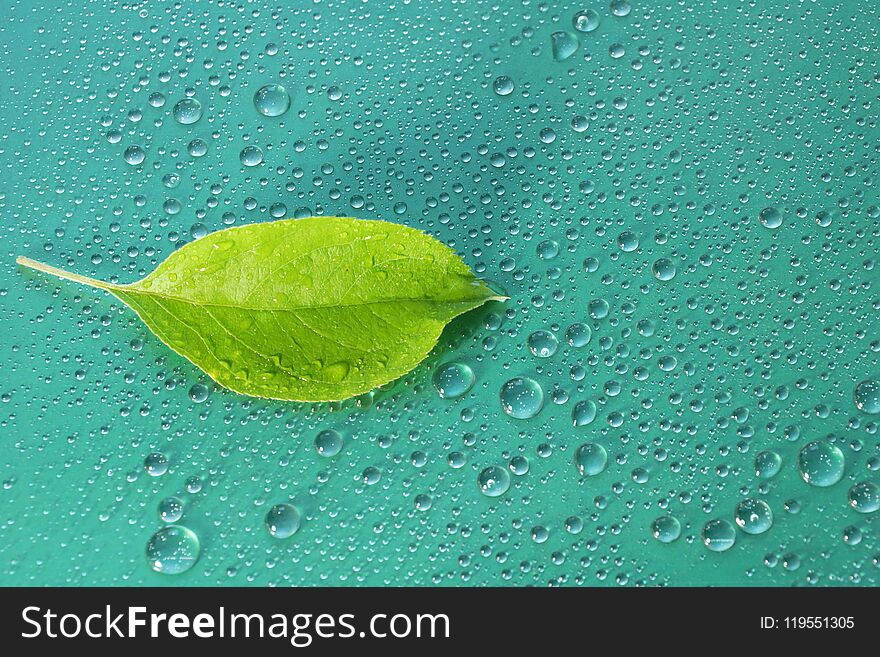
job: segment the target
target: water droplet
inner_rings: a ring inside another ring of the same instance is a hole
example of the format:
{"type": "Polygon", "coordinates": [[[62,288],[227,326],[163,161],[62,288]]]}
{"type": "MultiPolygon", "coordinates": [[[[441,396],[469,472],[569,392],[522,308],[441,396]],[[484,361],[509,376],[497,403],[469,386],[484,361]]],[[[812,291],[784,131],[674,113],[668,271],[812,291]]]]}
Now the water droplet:
{"type": "Polygon", "coordinates": [[[639,239],[637,235],[630,231],[624,231],[618,236],[617,241],[618,246],[622,251],[627,253],[635,251],[639,246],[639,239]]]}
{"type": "Polygon", "coordinates": [[[764,501],[756,499],[747,499],[742,501],[737,505],[734,515],[737,526],[743,531],[749,534],[760,534],[766,532],[773,525],[773,515],[771,509],[764,501]]]}
{"type": "Polygon", "coordinates": [[[652,536],[661,543],[670,543],[678,539],[681,533],[681,524],[679,520],[673,516],[667,516],[657,517],[652,523],[651,528],[652,536]]]}
{"type": "Polygon", "coordinates": [[[671,260],[667,258],[660,258],[653,263],[652,268],[653,275],[660,281],[668,281],[674,278],[677,272],[677,269],[671,260]]]}
{"type": "Polygon", "coordinates": [[[856,407],[861,411],[868,414],[876,414],[880,413],[880,381],[872,379],[861,381],[855,388],[853,395],[856,407]]]}
{"type": "Polygon", "coordinates": [[[572,419],[573,425],[577,427],[589,425],[594,421],[597,413],[597,406],[595,402],[591,400],[583,400],[574,405],[572,412],[572,419]]]}
{"type": "Polygon", "coordinates": [[[146,554],[147,560],[153,570],[163,574],[174,575],[188,571],[198,560],[200,553],[200,543],[197,535],[191,530],[185,527],[177,525],[170,525],[156,532],[149,540],[146,547],[146,554]]]}
{"type": "Polygon", "coordinates": [[[543,260],[547,261],[555,259],[559,254],[560,249],[558,243],[554,240],[544,240],[538,244],[536,251],[537,255],[543,260]]]}
{"type": "Polygon", "coordinates": [[[493,89],[496,94],[503,97],[511,94],[514,90],[514,83],[511,77],[503,75],[496,78],[493,83],[493,89]]]}
{"type": "Polygon", "coordinates": [[[173,117],[180,125],[190,125],[195,123],[202,117],[202,105],[198,100],[191,98],[186,98],[177,102],[172,111],[173,117]]]}
{"type": "Polygon", "coordinates": [[[728,550],[734,545],[736,538],[736,533],[735,529],[731,523],[724,519],[714,519],[707,522],[703,527],[701,533],[702,542],[710,551],[720,552],[728,550]]]}
{"type": "Polygon", "coordinates": [[[859,527],[852,525],[845,527],[842,534],[842,539],[847,545],[854,546],[860,544],[863,538],[863,533],[859,527]]]}
{"type": "Polygon", "coordinates": [[[426,511],[430,509],[433,503],[432,499],[429,495],[425,494],[420,494],[415,497],[414,501],[414,505],[417,510],[422,511],[426,511]]]}
{"type": "Polygon", "coordinates": [[[243,165],[249,167],[257,166],[263,162],[263,152],[258,146],[249,145],[242,149],[240,153],[240,160],[243,165]]]}
{"type": "Polygon", "coordinates": [[[259,88],[255,93],[253,99],[254,106],[260,114],[269,117],[274,117],[282,115],[287,112],[291,104],[290,96],[285,88],[279,84],[268,84],[259,88]]]}
{"type": "Polygon", "coordinates": [[[174,523],[180,520],[183,514],[184,508],[183,501],[176,497],[172,496],[166,498],[161,501],[158,507],[159,516],[162,521],[168,523],[174,523]]]}
{"type": "Polygon", "coordinates": [[[187,151],[189,155],[196,158],[203,157],[208,152],[208,145],[204,140],[196,138],[190,141],[187,147],[187,151]]]}
{"type": "Polygon", "coordinates": [[[497,497],[502,495],[508,491],[511,481],[510,476],[507,470],[499,466],[494,465],[486,468],[480,472],[477,483],[482,493],[488,497],[497,497]]]}
{"type": "Polygon", "coordinates": [[[535,380],[525,377],[516,377],[506,382],[502,387],[500,393],[501,408],[510,416],[517,419],[529,419],[538,414],[543,407],[544,399],[543,389],[535,380]]]}
{"type": "Polygon", "coordinates": [[[324,457],[330,458],[335,456],[341,452],[344,442],[340,433],[332,429],[326,429],[319,432],[316,437],[314,442],[315,448],[318,454],[324,457]]]}
{"type": "Polygon", "coordinates": [[[543,128],[539,133],[539,137],[543,144],[552,144],[556,139],[556,135],[555,131],[551,128],[543,128]]]}
{"type": "Polygon", "coordinates": [[[586,324],[578,322],[570,325],[566,331],[566,340],[570,346],[578,348],[585,346],[590,342],[592,335],[592,329],[586,324]]]}
{"type": "Polygon", "coordinates": [[[551,34],[552,53],[555,60],[560,62],[565,60],[572,56],[577,50],[579,46],[579,40],[575,35],[566,31],[556,31],[551,34]]]}
{"type": "Polygon", "coordinates": [[[158,452],[148,454],[144,461],[144,469],[149,475],[155,477],[160,476],[166,473],[169,466],[167,457],[163,454],[158,452]]]}
{"type": "Polygon", "coordinates": [[[767,207],[760,211],[759,218],[761,224],[767,228],[775,229],[782,225],[782,214],[775,207],[767,207]]]}
{"type": "Polygon", "coordinates": [[[126,162],[130,165],[135,166],[141,164],[145,159],[145,152],[143,148],[136,145],[127,147],[123,155],[126,162]]]}
{"type": "Polygon", "coordinates": [[[595,476],[601,473],[606,469],[607,463],[607,453],[604,447],[599,444],[591,442],[587,442],[578,447],[574,456],[574,461],[577,468],[581,475],[588,476],[595,476]]]}
{"type": "Polygon", "coordinates": [[[628,0],[613,0],[610,4],[610,9],[612,14],[617,17],[625,17],[629,15],[631,11],[631,6],[628,0]]]}
{"type": "Polygon", "coordinates": [[[466,364],[454,362],[450,362],[442,365],[435,370],[432,378],[433,384],[438,392],[440,397],[446,399],[456,399],[467,393],[472,387],[475,381],[475,377],[471,368],[466,364]]]}
{"type": "Polygon", "coordinates": [[[572,20],[573,27],[578,31],[584,33],[588,33],[596,30],[600,24],[600,15],[595,11],[591,9],[587,9],[575,13],[572,20]]]}
{"type": "Polygon", "coordinates": [[[851,487],[848,493],[848,499],[850,507],[856,511],[862,513],[872,513],[880,509],[880,488],[872,482],[864,481],[856,484],[851,487]]]}
{"type": "Polygon", "coordinates": [[[843,476],[845,461],[843,453],[837,446],[826,441],[814,441],[804,446],[800,451],[798,457],[798,469],[804,481],[815,486],[822,487],[830,486],[838,482],[843,476]]]}
{"type": "Polygon", "coordinates": [[[781,456],[777,453],[770,450],[759,452],[755,459],[755,467],[756,475],[761,478],[766,479],[772,478],[780,471],[782,464],[781,456]]]}
{"type": "Polygon", "coordinates": [[[558,348],[558,340],[553,334],[545,330],[539,330],[534,332],[529,336],[527,341],[530,352],[535,356],[541,358],[548,358],[554,355],[558,348]]]}
{"type": "Polygon", "coordinates": [[[518,476],[526,475],[529,470],[530,465],[528,459],[523,456],[519,455],[511,458],[509,464],[509,468],[512,473],[518,476]]]}
{"type": "Polygon", "coordinates": [[[210,388],[204,384],[198,383],[192,386],[189,391],[189,396],[194,403],[202,403],[206,401],[210,394],[210,388]]]}
{"type": "Polygon", "coordinates": [[[375,467],[371,466],[366,468],[365,468],[362,474],[361,479],[363,483],[369,486],[374,485],[380,481],[381,477],[381,471],[375,467]]]}
{"type": "Polygon", "coordinates": [[[597,298],[590,301],[588,307],[588,312],[591,318],[597,320],[604,319],[609,314],[610,306],[606,300],[601,298],[597,298]]]}
{"type": "Polygon", "coordinates": [[[282,539],[290,537],[299,530],[301,522],[301,517],[299,511],[292,505],[288,503],[280,503],[273,506],[267,513],[265,519],[265,523],[270,535],[276,538],[282,539]]]}

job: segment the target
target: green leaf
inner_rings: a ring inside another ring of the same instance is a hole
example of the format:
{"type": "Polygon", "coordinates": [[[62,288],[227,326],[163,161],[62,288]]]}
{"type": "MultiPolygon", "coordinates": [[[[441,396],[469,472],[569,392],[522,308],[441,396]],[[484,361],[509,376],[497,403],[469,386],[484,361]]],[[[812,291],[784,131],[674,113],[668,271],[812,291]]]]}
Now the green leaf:
{"type": "Polygon", "coordinates": [[[448,321],[491,300],[506,300],[477,278],[449,247],[413,228],[387,222],[333,217],[314,217],[300,220],[284,220],[223,229],[184,246],[172,254],[143,280],[123,286],[81,276],[21,257],[19,264],[110,292],[134,310],[160,340],[200,368],[222,386],[246,395],[292,401],[337,401],[370,391],[409,372],[430,353],[448,321]]]}

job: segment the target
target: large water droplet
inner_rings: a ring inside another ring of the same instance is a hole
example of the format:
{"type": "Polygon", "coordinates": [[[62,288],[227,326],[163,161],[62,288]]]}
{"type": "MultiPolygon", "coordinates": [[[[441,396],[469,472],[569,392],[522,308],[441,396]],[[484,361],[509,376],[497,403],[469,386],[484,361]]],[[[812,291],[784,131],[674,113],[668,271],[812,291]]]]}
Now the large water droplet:
{"type": "Polygon", "coordinates": [[[843,453],[837,446],[826,441],[814,441],[804,446],[800,451],[798,457],[798,469],[804,481],[815,486],[822,487],[830,486],[840,481],[844,473],[845,459],[843,453]]]}
{"type": "Polygon", "coordinates": [[[592,329],[586,324],[578,322],[570,325],[565,334],[566,340],[570,346],[578,348],[585,346],[590,342],[592,335],[592,329]]]}
{"type": "Polygon", "coordinates": [[[746,533],[751,534],[760,534],[766,532],[773,525],[773,514],[766,502],[756,499],[747,499],[742,501],[737,505],[734,515],[737,526],[746,533]]]}
{"type": "Polygon", "coordinates": [[[187,571],[196,563],[200,554],[200,543],[196,534],[191,530],[185,527],[177,525],[170,525],[156,532],[149,540],[146,547],[146,556],[151,568],[157,572],[170,575],[179,574],[187,571]]]}
{"type": "Polygon", "coordinates": [[[135,166],[141,164],[145,159],[145,152],[143,148],[136,145],[127,147],[123,155],[125,161],[130,165],[135,166]]]}
{"type": "Polygon", "coordinates": [[[453,362],[442,365],[435,370],[432,378],[433,384],[437,390],[441,398],[450,399],[454,399],[460,397],[468,392],[472,387],[475,381],[475,377],[472,369],[467,365],[462,363],[453,362]]]}
{"type": "Polygon", "coordinates": [[[489,497],[497,497],[502,495],[509,489],[511,480],[510,475],[506,469],[499,466],[493,465],[482,470],[478,477],[478,485],[482,493],[489,497]]]}
{"type": "Polygon", "coordinates": [[[661,543],[670,543],[678,539],[681,533],[681,524],[679,520],[673,516],[660,516],[652,522],[651,529],[652,536],[661,543]]]}
{"type": "Polygon", "coordinates": [[[279,84],[268,84],[259,88],[255,93],[253,99],[254,106],[260,114],[269,117],[274,117],[282,115],[287,112],[290,106],[291,102],[290,96],[285,88],[279,84]]]}
{"type": "Polygon", "coordinates": [[[276,538],[282,539],[290,537],[299,530],[301,522],[301,517],[299,511],[292,505],[288,503],[281,503],[273,506],[268,512],[265,518],[265,523],[268,530],[271,535],[276,538]]]}
{"type": "Polygon", "coordinates": [[[703,544],[711,551],[720,552],[728,550],[734,545],[736,538],[736,532],[734,527],[729,521],[722,519],[715,519],[707,522],[702,529],[701,536],[703,544]]]}
{"type": "Polygon", "coordinates": [[[163,454],[158,452],[152,452],[144,459],[144,469],[150,476],[157,477],[166,473],[168,469],[169,465],[167,457],[163,454]]]}
{"type": "Polygon", "coordinates": [[[605,449],[602,445],[591,442],[587,442],[578,447],[574,456],[574,461],[577,468],[581,475],[588,476],[595,476],[603,472],[607,465],[607,453],[605,449]]]}
{"type": "Polygon", "coordinates": [[[240,151],[240,161],[244,166],[251,167],[261,164],[263,160],[263,152],[258,146],[249,145],[240,151]]]}
{"type": "Polygon", "coordinates": [[[584,33],[588,33],[597,29],[600,24],[600,15],[595,11],[591,9],[587,9],[575,13],[572,20],[573,27],[578,31],[584,33]]]}
{"type": "Polygon", "coordinates": [[[778,228],[782,223],[782,215],[780,211],[773,207],[767,207],[760,211],[759,215],[759,219],[763,226],[772,229],[778,228]]]}
{"type": "Polygon", "coordinates": [[[314,441],[315,448],[319,455],[329,458],[333,457],[340,453],[343,447],[344,442],[340,433],[332,429],[326,429],[319,432],[314,441]]]}
{"type": "Polygon", "coordinates": [[[856,407],[861,411],[868,414],[876,414],[880,413],[880,381],[872,379],[868,379],[861,382],[855,387],[853,396],[856,407]]]}
{"type": "Polygon", "coordinates": [[[529,336],[527,341],[530,352],[535,356],[541,358],[547,358],[553,356],[556,352],[558,348],[558,340],[551,332],[544,330],[539,330],[534,332],[529,336]]]}
{"type": "Polygon", "coordinates": [[[661,258],[656,260],[652,266],[653,275],[660,281],[668,281],[674,278],[677,271],[675,266],[671,260],[667,258],[661,258]]]}
{"type": "Polygon", "coordinates": [[[496,78],[493,83],[493,89],[496,94],[503,97],[511,94],[514,90],[514,83],[511,77],[503,75],[496,78]]]}
{"type": "Polygon", "coordinates": [[[185,125],[190,125],[195,123],[202,117],[202,105],[198,100],[191,98],[185,98],[176,103],[172,111],[173,118],[180,124],[185,125]]]}
{"type": "Polygon", "coordinates": [[[537,382],[527,377],[517,377],[506,382],[502,387],[500,393],[501,408],[510,416],[517,419],[530,419],[539,413],[543,406],[544,398],[543,390],[537,382]]]}
{"type": "Polygon", "coordinates": [[[577,427],[589,425],[595,420],[597,413],[597,406],[595,402],[591,400],[581,400],[573,407],[572,414],[572,419],[573,425],[577,427]]]}
{"type": "Polygon", "coordinates": [[[864,481],[856,484],[851,487],[848,493],[848,501],[851,508],[861,513],[872,513],[880,509],[880,488],[872,482],[864,481]]]}
{"type": "Polygon", "coordinates": [[[782,464],[782,460],[779,454],[771,450],[766,450],[759,453],[755,459],[755,467],[756,475],[761,478],[768,479],[773,477],[780,471],[782,464]]]}
{"type": "Polygon", "coordinates": [[[206,401],[210,394],[210,389],[204,384],[197,383],[192,386],[189,391],[189,396],[194,403],[202,403],[206,401]]]}
{"type": "Polygon", "coordinates": [[[566,31],[558,31],[551,34],[552,49],[553,57],[556,61],[564,61],[573,55],[577,50],[579,46],[579,40],[575,35],[566,31]]]}
{"type": "Polygon", "coordinates": [[[172,523],[179,521],[183,515],[184,507],[182,500],[176,497],[172,496],[162,500],[159,505],[158,510],[160,518],[163,522],[172,523]]]}

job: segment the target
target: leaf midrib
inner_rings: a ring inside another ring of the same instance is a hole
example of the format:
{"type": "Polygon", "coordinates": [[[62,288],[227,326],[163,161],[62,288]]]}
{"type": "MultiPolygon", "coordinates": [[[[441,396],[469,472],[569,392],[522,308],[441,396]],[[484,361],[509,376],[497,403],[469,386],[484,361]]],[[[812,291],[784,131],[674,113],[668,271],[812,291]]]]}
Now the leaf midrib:
{"type": "Polygon", "coordinates": [[[263,312],[296,311],[318,309],[338,309],[365,306],[411,302],[438,304],[450,304],[476,302],[483,303],[487,301],[503,301],[509,297],[494,295],[486,297],[471,297],[458,300],[446,300],[426,298],[401,298],[397,297],[370,301],[360,301],[352,303],[342,303],[268,307],[259,307],[194,300],[184,297],[159,293],[136,288],[132,285],[126,285],[108,286],[110,291],[128,294],[142,295],[199,306],[263,312]]]}

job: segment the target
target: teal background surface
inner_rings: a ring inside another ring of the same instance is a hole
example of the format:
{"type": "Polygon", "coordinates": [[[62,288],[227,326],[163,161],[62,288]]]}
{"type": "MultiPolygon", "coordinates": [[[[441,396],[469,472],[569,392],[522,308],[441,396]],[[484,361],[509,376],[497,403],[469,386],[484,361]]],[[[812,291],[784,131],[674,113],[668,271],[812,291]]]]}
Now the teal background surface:
{"type": "Polygon", "coordinates": [[[19,0],[0,7],[0,355],[0,585],[878,585],[880,560],[875,499],[880,481],[878,297],[880,44],[877,6],[855,1],[556,3],[505,0],[456,2],[65,2],[19,0]],[[226,226],[313,214],[387,219],[423,229],[454,247],[479,275],[511,296],[454,321],[429,359],[399,382],[354,401],[311,405],[248,399],[223,390],[152,336],[130,311],[106,294],[18,268],[18,254],[106,280],[136,281],[183,243],[226,226]],[[182,575],[154,572],[144,553],[169,495],[183,503],[181,524],[199,539],[198,561],[182,575]],[[735,545],[720,553],[707,548],[715,518],[735,526],[736,505],[748,499],[765,501],[773,524],[758,536],[735,529],[735,545]],[[529,420],[509,417],[498,400],[505,381],[528,376],[544,389],[544,407],[529,420]],[[441,399],[431,377],[447,361],[468,365],[475,374],[474,388],[458,399],[441,399]],[[481,470],[529,462],[501,497],[487,498],[477,484],[481,470]],[[283,540],[269,534],[265,520],[270,507],[290,502],[302,516],[298,532],[283,540]],[[255,111],[254,92],[271,82],[285,86],[291,108],[276,118],[255,111]],[[603,446],[609,460],[603,472],[584,477],[575,465],[576,449],[588,441],[603,446]],[[328,428],[341,433],[344,449],[331,459],[317,454],[314,438],[328,428]],[[176,103],[189,95],[203,106],[198,122],[182,126],[171,114],[176,103]],[[652,522],[667,515],[679,520],[681,537],[667,544],[653,537],[652,522]],[[548,358],[533,354],[529,338],[539,329],[554,334],[559,348],[548,358]],[[573,427],[573,408],[586,399],[596,403],[596,421],[573,427]],[[779,455],[779,473],[759,477],[756,457],[767,450],[779,455]],[[584,8],[599,14],[598,29],[580,33],[571,19],[584,8]],[[591,327],[590,343],[573,347],[565,335],[575,322],[591,327]],[[843,461],[841,480],[820,488],[802,475],[827,476],[843,461]],[[262,163],[244,167],[240,153],[248,145],[262,149],[262,163]],[[799,465],[799,454],[816,440],[823,459],[799,465]],[[144,467],[154,452],[168,459],[165,467],[144,467]],[[131,165],[125,150],[137,145],[145,156],[131,165]]]}

